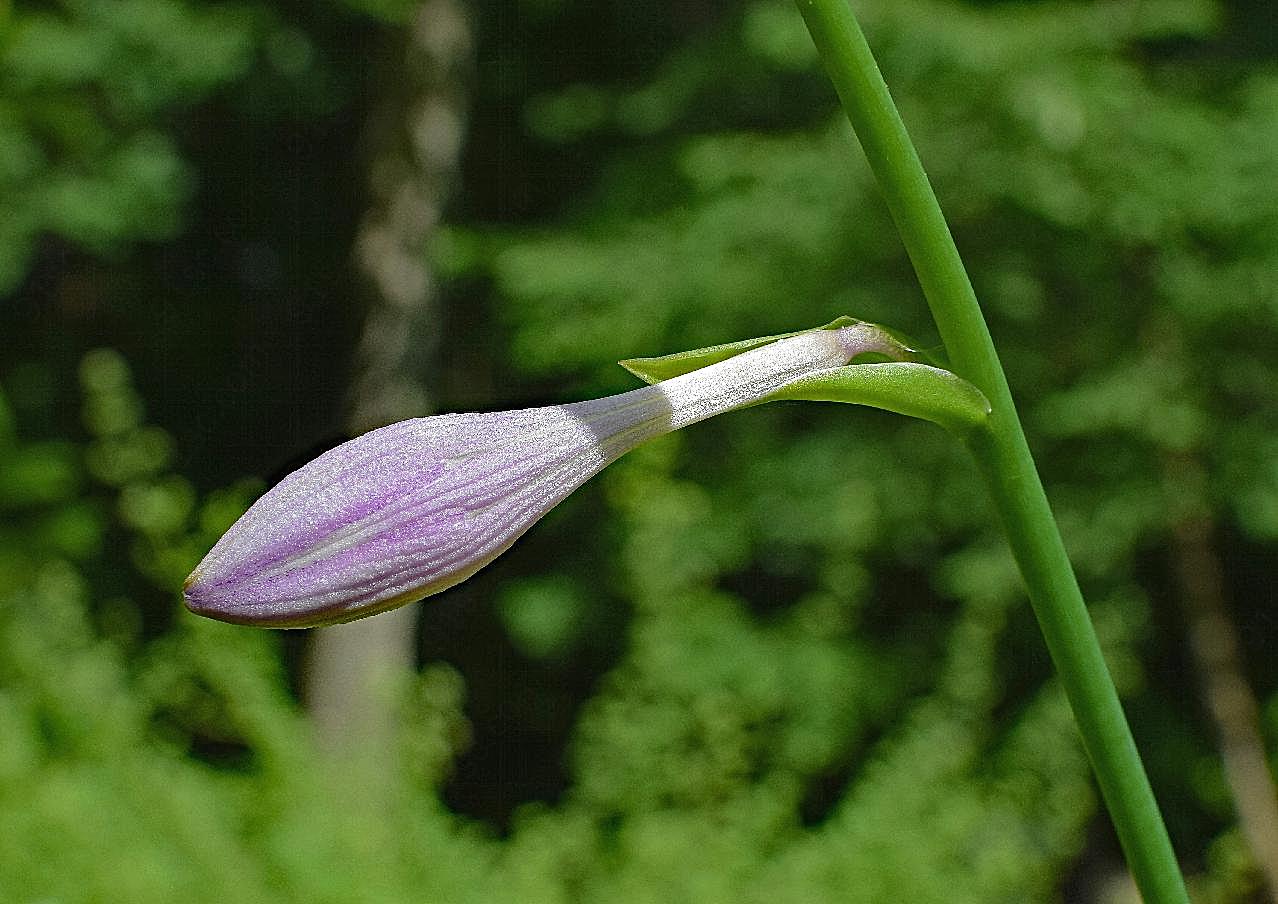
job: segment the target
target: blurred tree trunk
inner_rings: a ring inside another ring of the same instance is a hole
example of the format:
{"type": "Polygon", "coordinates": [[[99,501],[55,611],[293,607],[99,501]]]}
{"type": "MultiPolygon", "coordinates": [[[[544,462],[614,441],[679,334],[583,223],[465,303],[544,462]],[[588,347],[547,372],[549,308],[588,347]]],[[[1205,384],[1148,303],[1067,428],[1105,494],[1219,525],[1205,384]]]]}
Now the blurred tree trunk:
{"type": "MultiPolygon", "coordinates": [[[[375,105],[366,134],[369,169],[369,203],[357,233],[354,255],[369,306],[357,355],[349,402],[348,427],[353,434],[430,411],[429,397],[423,379],[436,346],[437,289],[425,255],[428,239],[438,223],[457,172],[464,130],[467,80],[472,52],[470,27],[461,0],[428,0],[414,9],[401,33],[397,56],[382,82],[382,100],[375,105]]],[[[312,632],[305,691],[321,745],[336,754],[359,753],[389,765],[394,727],[393,687],[415,664],[416,606],[406,606],[379,616],[312,632]]]]}
{"type": "Polygon", "coordinates": [[[1180,602],[1185,618],[1189,647],[1197,671],[1203,703],[1215,727],[1224,775],[1234,801],[1239,828],[1273,899],[1278,901],[1278,798],[1261,735],[1259,706],[1245,677],[1238,632],[1228,612],[1225,573],[1213,539],[1215,527],[1205,496],[1206,474],[1201,464],[1189,454],[1171,459],[1166,466],[1166,480],[1188,501],[1187,510],[1172,524],[1172,540],[1180,602]]]}

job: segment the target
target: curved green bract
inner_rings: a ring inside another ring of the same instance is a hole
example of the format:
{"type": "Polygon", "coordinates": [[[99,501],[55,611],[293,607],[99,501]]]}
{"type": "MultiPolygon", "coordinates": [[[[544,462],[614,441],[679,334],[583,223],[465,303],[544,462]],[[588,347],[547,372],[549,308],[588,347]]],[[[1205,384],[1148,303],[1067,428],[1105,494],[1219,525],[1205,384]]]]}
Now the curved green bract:
{"type": "Polygon", "coordinates": [[[830,401],[871,406],[931,421],[960,435],[985,423],[991,409],[988,399],[975,386],[950,372],[930,365],[912,362],[885,362],[880,363],[854,364],[831,369],[800,378],[770,396],[768,400],[830,401]]]}
{"type": "Polygon", "coordinates": [[[650,384],[677,377],[770,343],[809,332],[863,325],[877,332],[890,353],[868,352],[853,360],[859,362],[802,377],[763,401],[781,400],[828,401],[867,405],[934,422],[959,434],[983,423],[991,410],[988,400],[974,385],[944,369],[922,362],[926,356],[914,349],[907,338],[887,328],[844,315],[821,327],[728,343],[657,357],[627,359],[619,363],[631,373],[650,384]]]}
{"type": "MultiPolygon", "coordinates": [[[[858,325],[865,322],[844,314],[822,327],[775,335],[755,338],[656,357],[636,358],[619,361],[620,365],[636,376],[650,384],[673,378],[735,356],[755,348],[783,339],[811,332],[816,329],[829,330],[858,325]]],[[[875,326],[898,343],[903,357],[911,357],[915,353],[901,337],[884,328],[875,326]]]]}

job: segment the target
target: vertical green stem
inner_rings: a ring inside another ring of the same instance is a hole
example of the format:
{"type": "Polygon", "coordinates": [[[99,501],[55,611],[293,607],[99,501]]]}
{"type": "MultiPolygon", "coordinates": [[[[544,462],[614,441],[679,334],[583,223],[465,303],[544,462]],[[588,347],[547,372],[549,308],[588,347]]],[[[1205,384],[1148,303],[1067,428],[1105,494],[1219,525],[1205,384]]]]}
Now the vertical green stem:
{"type": "Polygon", "coordinates": [[[970,447],[988,485],[1024,579],[1043,634],[1074,713],[1106,803],[1134,877],[1146,902],[1187,904],[1188,900],[1172,847],[1031,456],[998,355],[956,247],[918,157],[847,0],[796,0],[888,203],[919,278],[955,372],[983,390],[993,408],[987,427],[970,439],[970,447]]]}

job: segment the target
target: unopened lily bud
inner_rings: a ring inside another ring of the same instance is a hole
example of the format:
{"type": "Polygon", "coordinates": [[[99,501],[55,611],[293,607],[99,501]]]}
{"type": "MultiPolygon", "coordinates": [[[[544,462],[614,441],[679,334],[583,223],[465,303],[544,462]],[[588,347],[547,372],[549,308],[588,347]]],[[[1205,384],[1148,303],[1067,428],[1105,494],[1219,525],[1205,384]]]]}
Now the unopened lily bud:
{"type": "Polygon", "coordinates": [[[452,414],[409,420],[364,434],[323,454],[291,474],[260,498],[222,537],[187,580],[183,595],[195,613],[230,622],[277,627],[302,627],[342,622],[380,612],[450,588],[492,561],[550,509],[598,471],[643,441],[718,414],[760,402],[797,379],[843,365],[862,352],[881,350],[886,336],[867,324],[799,333],[659,383],[603,399],[505,412],[452,414]]]}

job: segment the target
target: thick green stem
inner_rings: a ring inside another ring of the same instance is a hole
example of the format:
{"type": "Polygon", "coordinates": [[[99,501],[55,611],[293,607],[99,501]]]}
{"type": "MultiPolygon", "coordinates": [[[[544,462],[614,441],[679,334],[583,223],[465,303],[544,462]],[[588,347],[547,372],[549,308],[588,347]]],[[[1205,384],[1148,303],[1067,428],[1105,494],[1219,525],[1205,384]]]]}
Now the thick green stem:
{"type": "Polygon", "coordinates": [[[921,164],[847,0],[796,0],[888,203],[919,278],[955,372],[983,390],[993,409],[986,428],[976,431],[968,442],[988,485],[1017,560],[1048,647],[1072,707],[1099,784],[1134,877],[1146,902],[1187,904],[1188,899],[1174,854],[1027,444],[998,355],[957,250],[921,164]]]}

